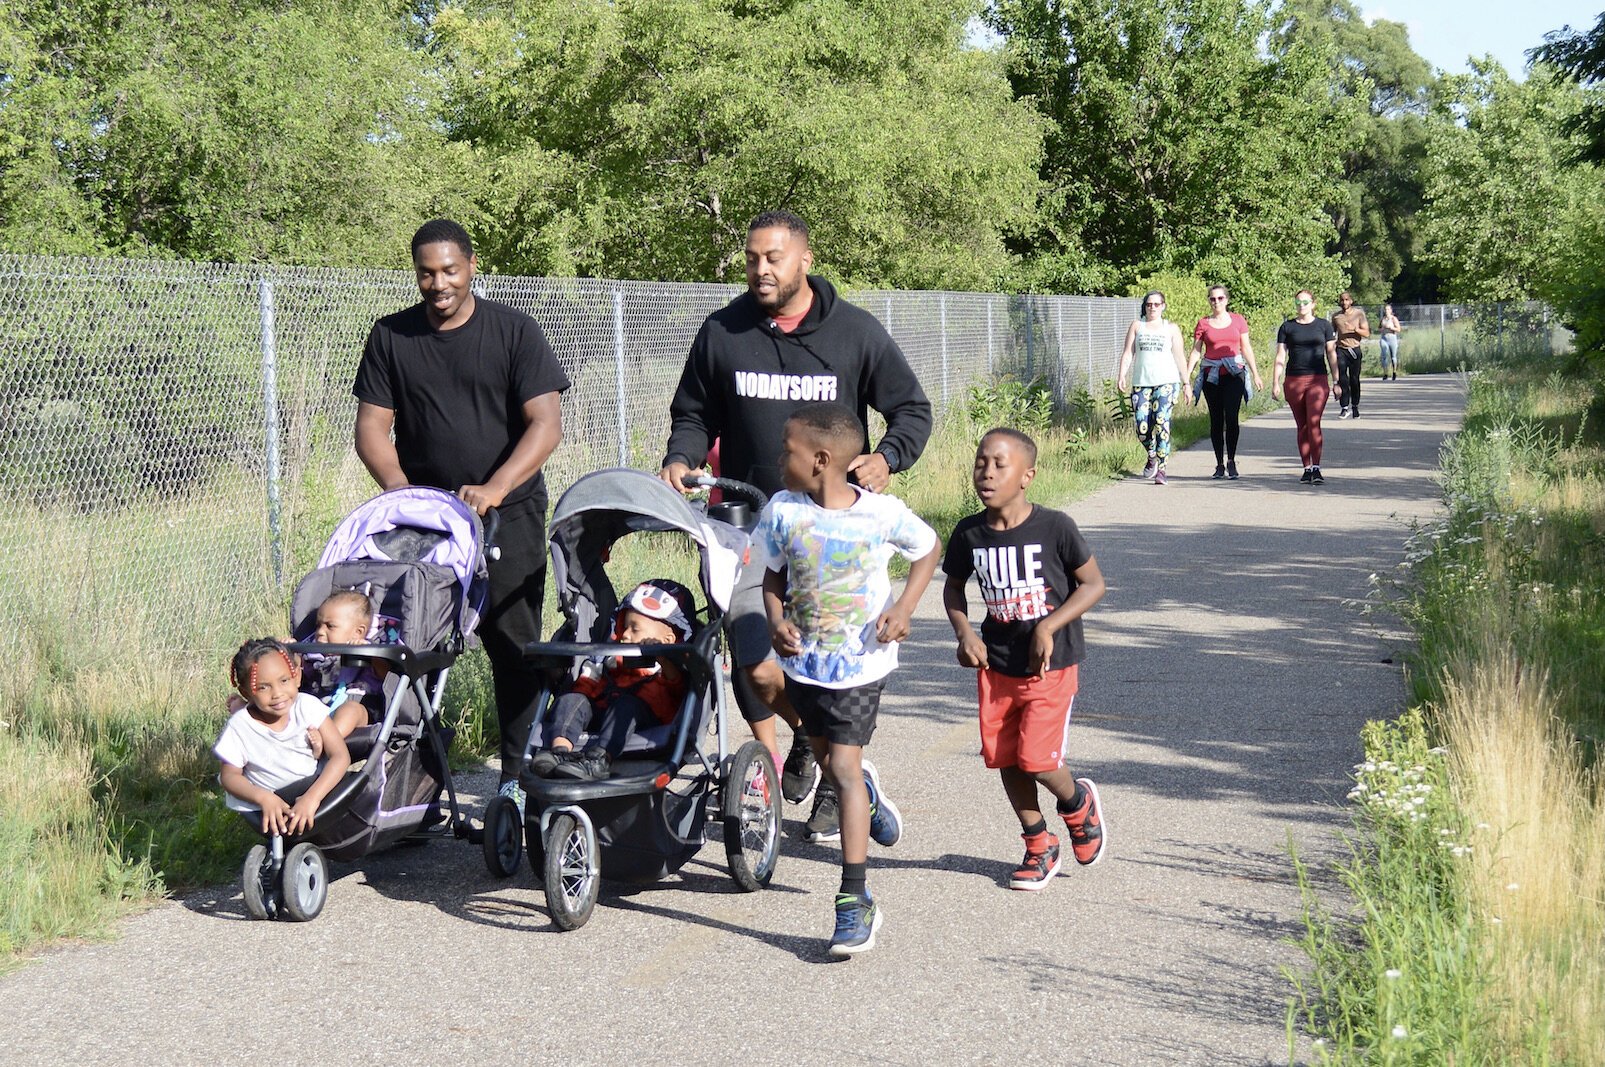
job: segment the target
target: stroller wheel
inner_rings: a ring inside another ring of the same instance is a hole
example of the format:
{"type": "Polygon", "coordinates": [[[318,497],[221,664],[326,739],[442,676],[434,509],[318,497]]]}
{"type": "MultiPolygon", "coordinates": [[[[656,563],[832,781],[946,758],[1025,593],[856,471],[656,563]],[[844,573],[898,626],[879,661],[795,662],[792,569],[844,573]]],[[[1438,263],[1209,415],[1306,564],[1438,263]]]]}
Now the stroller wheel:
{"type": "Polygon", "coordinates": [[[518,869],[523,854],[523,825],[517,806],[511,797],[497,796],[492,798],[485,811],[482,846],[486,866],[492,875],[503,878],[512,876],[518,869]]]}
{"type": "Polygon", "coordinates": [[[595,839],[584,825],[572,815],[564,813],[554,816],[549,823],[544,844],[545,857],[544,886],[546,899],[554,923],[563,930],[573,930],[583,926],[590,916],[598,897],[600,878],[595,839]]]}
{"type": "Polygon", "coordinates": [[[768,751],[758,741],[749,741],[738,750],[731,762],[721,789],[721,810],[728,864],[733,878],[741,889],[749,892],[759,890],[769,883],[778,862],[781,820],[781,799],[778,775],[768,751]]]}
{"type": "Polygon", "coordinates": [[[286,857],[283,870],[283,905],[290,918],[296,921],[309,921],[317,917],[326,902],[328,874],[327,862],[321,850],[311,843],[303,842],[292,847],[286,857]]]}
{"type": "Polygon", "coordinates": [[[268,851],[266,845],[258,844],[249,850],[242,869],[242,889],[245,906],[248,913],[254,919],[268,919],[270,915],[267,901],[268,893],[264,883],[264,876],[267,865],[268,851]]]}

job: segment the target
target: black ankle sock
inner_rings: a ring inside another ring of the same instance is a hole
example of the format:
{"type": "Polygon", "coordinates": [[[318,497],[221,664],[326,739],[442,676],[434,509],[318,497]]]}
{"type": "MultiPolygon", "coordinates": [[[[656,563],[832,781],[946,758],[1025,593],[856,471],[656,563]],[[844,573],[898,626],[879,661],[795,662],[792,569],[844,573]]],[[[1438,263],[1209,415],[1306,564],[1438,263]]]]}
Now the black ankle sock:
{"type": "Polygon", "coordinates": [[[867,861],[863,862],[853,863],[844,862],[842,866],[842,878],[840,892],[844,894],[852,894],[862,898],[866,891],[866,875],[867,861]]]}
{"type": "Polygon", "coordinates": [[[1076,793],[1068,803],[1062,799],[1057,801],[1056,808],[1059,814],[1064,815],[1072,814],[1081,808],[1086,803],[1087,797],[1087,792],[1078,780],[1076,784],[1076,793]]]}
{"type": "Polygon", "coordinates": [[[1038,818],[1033,824],[1022,828],[1022,835],[1026,837],[1033,837],[1046,831],[1047,825],[1045,818],[1038,818]]]}

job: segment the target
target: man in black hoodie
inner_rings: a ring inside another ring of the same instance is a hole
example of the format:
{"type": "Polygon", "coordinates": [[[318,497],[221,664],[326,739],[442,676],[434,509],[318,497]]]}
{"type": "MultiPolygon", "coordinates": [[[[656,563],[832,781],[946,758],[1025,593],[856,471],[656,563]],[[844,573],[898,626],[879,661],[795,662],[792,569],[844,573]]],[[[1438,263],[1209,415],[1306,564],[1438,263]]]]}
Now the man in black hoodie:
{"type": "MultiPolygon", "coordinates": [[[[721,475],[751,483],[770,495],[782,488],[778,464],[784,423],[799,406],[813,401],[835,401],[852,408],[867,427],[870,406],[886,417],[887,431],[872,452],[867,439],[849,470],[860,486],[871,492],[884,491],[893,472],[910,468],[923,450],[932,428],[931,406],[899,347],[872,314],[839,298],[829,281],[806,273],[813,262],[806,223],[790,212],[768,211],[751,222],[745,249],[747,292],[707,318],[695,338],[671,406],[671,430],[659,477],[678,490],[688,491],[683,479],[703,464],[714,441],[719,442],[721,475]]],[[[750,567],[737,590],[726,620],[737,678],[737,699],[756,736],[780,761],[774,718],[778,714],[796,730],[799,720],[786,699],[783,675],[773,657],[761,596],[761,567],[750,567]]],[[[795,804],[806,800],[819,776],[806,740],[798,730],[785,763],[782,792],[795,804]]],[[[834,821],[834,804],[822,816],[821,830],[834,821]]]]}

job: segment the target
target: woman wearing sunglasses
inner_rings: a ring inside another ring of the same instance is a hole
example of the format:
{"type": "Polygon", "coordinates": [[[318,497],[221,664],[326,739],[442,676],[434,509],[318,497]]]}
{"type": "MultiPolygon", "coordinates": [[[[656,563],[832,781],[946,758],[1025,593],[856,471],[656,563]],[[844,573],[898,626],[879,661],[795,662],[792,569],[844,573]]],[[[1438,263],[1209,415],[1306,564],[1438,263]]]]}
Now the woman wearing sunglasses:
{"type": "Polygon", "coordinates": [[[1182,337],[1178,326],[1164,318],[1165,298],[1161,292],[1151,291],[1143,297],[1141,318],[1133,322],[1128,330],[1117,373],[1118,387],[1122,393],[1129,392],[1138,437],[1146,451],[1147,462],[1141,476],[1159,485],[1166,484],[1166,462],[1171,451],[1171,430],[1172,410],[1177,398],[1188,394],[1184,382],[1186,367],[1182,337]]]}
{"type": "Polygon", "coordinates": [[[1295,295],[1296,317],[1284,322],[1278,330],[1272,396],[1280,400],[1284,393],[1295,422],[1299,455],[1304,468],[1301,483],[1324,484],[1320,466],[1323,441],[1321,418],[1331,390],[1335,389],[1341,400],[1343,387],[1335,381],[1338,374],[1335,329],[1328,319],[1314,317],[1313,293],[1302,289],[1295,295]]]}
{"type": "Polygon", "coordinates": [[[1252,395],[1247,383],[1251,375],[1254,389],[1262,389],[1262,381],[1255,363],[1246,321],[1241,315],[1227,310],[1229,293],[1224,285],[1215,285],[1208,292],[1210,314],[1197,322],[1194,332],[1194,343],[1186,375],[1190,380],[1196,367],[1199,373],[1193,384],[1195,394],[1202,393],[1209,411],[1211,440],[1217,461],[1213,477],[1236,479],[1238,475],[1235,457],[1240,431],[1239,417],[1242,406],[1252,395]]]}

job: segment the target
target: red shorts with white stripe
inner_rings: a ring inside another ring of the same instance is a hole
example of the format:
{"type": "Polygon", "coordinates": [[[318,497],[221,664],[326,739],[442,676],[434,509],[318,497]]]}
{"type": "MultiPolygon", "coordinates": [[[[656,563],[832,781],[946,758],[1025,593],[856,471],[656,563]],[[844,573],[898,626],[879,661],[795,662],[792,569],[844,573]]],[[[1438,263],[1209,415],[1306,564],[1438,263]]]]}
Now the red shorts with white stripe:
{"type": "Polygon", "coordinates": [[[1053,771],[1063,764],[1073,700],[1078,688],[1078,668],[1074,665],[1040,677],[1017,678],[990,670],[978,671],[979,717],[983,760],[989,769],[1016,767],[1025,772],[1053,771]]]}

